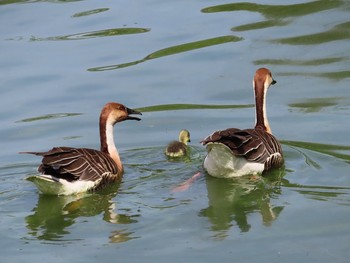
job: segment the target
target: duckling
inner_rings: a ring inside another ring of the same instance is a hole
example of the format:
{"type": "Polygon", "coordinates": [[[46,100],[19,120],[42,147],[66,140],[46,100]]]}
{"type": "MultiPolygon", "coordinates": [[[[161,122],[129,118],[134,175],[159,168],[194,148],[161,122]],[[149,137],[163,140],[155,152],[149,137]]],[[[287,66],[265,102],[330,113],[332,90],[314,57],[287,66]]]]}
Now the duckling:
{"type": "Polygon", "coordinates": [[[189,141],[190,143],[190,134],[188,130],[184,129],[180,131],[179,136],[179,141],[174,141],[170,142],[165,150],[165,154],[170,157],[179,157],[183,156],[187,154],[187,145],[189,141]]]}

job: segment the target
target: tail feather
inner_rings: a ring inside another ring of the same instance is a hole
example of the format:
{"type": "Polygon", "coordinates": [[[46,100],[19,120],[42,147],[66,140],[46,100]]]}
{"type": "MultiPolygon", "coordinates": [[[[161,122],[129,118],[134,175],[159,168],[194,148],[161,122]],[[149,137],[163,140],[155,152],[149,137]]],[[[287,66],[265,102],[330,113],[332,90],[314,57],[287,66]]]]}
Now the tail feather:
{"type": "Polygon", "coordinates": [[[19,154],[31,154],[39,156],[43,156],[46,152],[19,152],[19,154]]]}
{"type": "Polygon", "coordinates": [[[43,194],[54,195],[60,195],[64,193],[65,189],[64,190],[64,185],[61,183],[59,179],[49,175],[35,175],[25,178],[29,181],[33,182],[37,187],[43,194]]]}
{"type": "Polygon", "coordinates": [[[70,182],[61,178],[58,178],[51,175],[41,174],[43,175],[35,175],[25,178],[29,181],[33,182],[37,187],[41,193],[48,195],[67,195],[76,194],[88,191],[92,189],[98,185],[99,181],[87,181],[79,180],[70,182]]]}

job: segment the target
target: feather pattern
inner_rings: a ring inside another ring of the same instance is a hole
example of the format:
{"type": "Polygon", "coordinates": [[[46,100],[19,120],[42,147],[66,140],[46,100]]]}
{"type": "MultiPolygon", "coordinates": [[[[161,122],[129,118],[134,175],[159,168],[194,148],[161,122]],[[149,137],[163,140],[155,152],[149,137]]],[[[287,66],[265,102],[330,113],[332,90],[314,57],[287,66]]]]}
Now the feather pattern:
{"type": "Polygon", "coordinates": [[[256,123],[254,129],[244,129],[232,128],[216,131],[200,142],[204,145],[206,145],[208,153],[204,161],[204,167],[211,176],[222,177],[234,177],[251,174],[260,174],[265,171],[282,166],[284,161],[281,147],[278,141],[272,134],[270,126],[267,118],[266,109],[266,95],[268,88],[277,82],[272,77],[271,71],[265,68],[261,68],[256,71],[253,81],[253,85],[255,94],[256,118],[256,123]]]}
{"type": "Polygon", "coordinates": [[[204,145],[211,143],[220,143],[226,145],[232,152],[236,156],[244,157],[247,161],[254,162],[264,164],[264,169],[268,170],[275,167],[280,167],[283,163],[282,150],[280,145],[275,137],[260,127],[253,129],[245,129],[243,130],[235,128],[231,128],[224,130],[216,131],[200,142],[204,145]]]}
{"type": "Polygon", "coordinates": [[[101,175],[105,173],[118,174],[118,167],[112,158],[107,154],[103,152],[92,149],[84,148],[60,147],[55,147],[46,152],[33,152],[31,153],[43,157],[42,162],[38,169],[39,172],[43,174],[49,174],[60,178],[64,178],[69,181],[80,180],[91,181],[95,181],[99,179],[101,175]]]}
{"type": "Polygon", "coordinates": [[[55,147],[46,152],[22,152],[44,157],[38,169],[41,174],[28,177],[27,179],[33,182],[38,187],[40,191],[46,194],[63,195],[73,194],[102,188],[106,185],[121,179],[124,170],[117,150],[114,144],[113,131],[113,127],[117,122],[121,122],[125,120],[141,120],[138,118],[130,116],[132,114],[141,114],[140,112],[130,109],[119,103],[110,102],[105,105],[102,110],[100,116],[100,133],[101,151],[85,148],[61,147],[55,147]]]}

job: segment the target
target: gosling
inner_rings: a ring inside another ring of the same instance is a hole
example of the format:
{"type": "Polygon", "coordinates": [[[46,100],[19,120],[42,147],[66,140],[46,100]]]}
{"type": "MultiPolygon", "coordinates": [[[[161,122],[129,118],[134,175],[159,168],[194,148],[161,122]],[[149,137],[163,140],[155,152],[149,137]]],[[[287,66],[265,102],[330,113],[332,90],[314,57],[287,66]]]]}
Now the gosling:
{"type": "Polygon", "coordinates": [[[165,150],[165,154],[170,157],[181,157],[186,155],[188,146],[187,145],[189,141],[190,143],[190,134],[188,130],[184,129],[180,131],[179,136],[179,140],[177,141],[173,141],[169,143],[165,150]]]}

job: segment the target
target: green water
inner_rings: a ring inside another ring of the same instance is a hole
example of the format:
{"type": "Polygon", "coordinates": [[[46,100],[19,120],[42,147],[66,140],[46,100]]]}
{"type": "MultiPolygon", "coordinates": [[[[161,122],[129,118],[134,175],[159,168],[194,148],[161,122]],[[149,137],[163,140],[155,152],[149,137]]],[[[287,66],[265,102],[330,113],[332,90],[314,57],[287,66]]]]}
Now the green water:
{"type": "Polygon", "coordinates": [[[31,262],[45,260],[52,262],[94,262],[98,261],[137,262],[212,262],[216,260],[228,262],[348,262],[350,238],[350,150],[349,131],[350,99],[349,95],[350,29],[349,20],[350,2],[334,0],[304,1],[227,2],[213,1],[110,1],[93,0],[89,1],[0,1],[0,68],[1,72],[0,121],[0,259],[5,262],[31,262]],[[98,117],[101,108],[107,101],[116,101],[143,112],[142,122],[125,122],[116,126],[115,140],[125,166],[125,174],[121,183],[97,193],[65,197],[43,196],[25,178],[35,172],[41,158],[17,153],[21,151],[44,151],[56,146],[67,146],[99,148],[98,117]],[[262,177],[224,180],[205,175],[202,164],[206,151],[198,142],[215,130],[231,127],[248,128],[254,126],[254,102],[251,84],[254,71],[259,67],[269,67],[278,83],[268,90],[267,112],[273,133],[281,142],[285,158],[285,166],[262,177]],[[168,159],[163,153],[167,143],[177,138],[179,131],[185,128],[191,132],[190,156],[178,160],[168,159]],[[202,174],[186,191],[173,191],[197,172],[202,174]]]}

